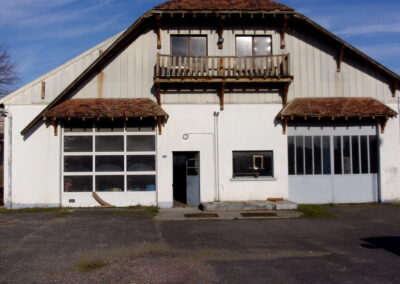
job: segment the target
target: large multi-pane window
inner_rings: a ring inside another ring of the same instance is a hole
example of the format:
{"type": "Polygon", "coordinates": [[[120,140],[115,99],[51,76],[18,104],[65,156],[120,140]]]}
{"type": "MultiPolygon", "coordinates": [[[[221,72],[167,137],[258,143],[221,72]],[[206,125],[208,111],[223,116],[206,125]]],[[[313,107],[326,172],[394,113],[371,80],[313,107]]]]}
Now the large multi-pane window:
{"type": "Polygon", "coordinates": [[[288,153],[289,175],[314,175],[329,174],[333,173],[339,175],[354,174],[372,174],[377,173],[378,169],[377,162],[377,138],[373,135],[357,135],[347,136],[288,136],[288,153]],[[333,172],[331,169],[331,159],[333,162],[333,172]],[[331,146],[333,148],[331,153],[331,146]]]}
{"type": "Polygon", "coordinates": [[[63,150],[64,192],[114,192],[137,191],[156,191],[156,140],[154,120],[131,121],[115,120],[85,121],[72,121],[64,123],[63,150]]]}

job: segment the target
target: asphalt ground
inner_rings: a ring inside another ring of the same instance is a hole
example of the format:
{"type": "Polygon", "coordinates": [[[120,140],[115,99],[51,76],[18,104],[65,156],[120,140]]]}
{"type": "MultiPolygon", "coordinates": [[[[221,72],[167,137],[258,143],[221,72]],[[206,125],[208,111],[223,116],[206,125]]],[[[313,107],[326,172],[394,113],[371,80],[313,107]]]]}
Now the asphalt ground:
{"type": "Polygon", "coordinates": [[[355,206],[335,206],[328,209],[337,216],[330,218],[297,218],[289,219],[157,221],[143,211],[125,210],[75,210],[70,213],[22,213],[0,214],[0,283],[400,283],[400,207],[385,205],[359,205],[355,206]]]}

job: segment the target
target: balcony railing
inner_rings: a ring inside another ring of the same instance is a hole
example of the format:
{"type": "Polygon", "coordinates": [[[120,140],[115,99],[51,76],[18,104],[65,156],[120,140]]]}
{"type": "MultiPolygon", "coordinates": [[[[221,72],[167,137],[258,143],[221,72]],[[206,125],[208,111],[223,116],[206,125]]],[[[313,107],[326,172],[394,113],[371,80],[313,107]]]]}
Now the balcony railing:
{"type": "Polygon", "coordinates": [[[291,81],[289,66],[289,55],[249,56],[186,56],[164,55],[158,54],[155,70],[155,81],[161,82],[176,81],[249,81],[253,80],[260,81],[291,81]]]}

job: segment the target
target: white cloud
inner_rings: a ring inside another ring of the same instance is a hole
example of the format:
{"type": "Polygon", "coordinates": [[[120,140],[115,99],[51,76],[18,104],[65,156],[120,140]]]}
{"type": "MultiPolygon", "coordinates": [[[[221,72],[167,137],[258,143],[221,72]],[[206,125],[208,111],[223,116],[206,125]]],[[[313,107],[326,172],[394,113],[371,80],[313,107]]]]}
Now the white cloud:
{"type": "Polygon", "coordinates": [[[392,33],[400,33],[400,22],[396,23],[389,24],[391,23],[383,24],[377,24],[363,25],[345,28],[340,30],[336,31],[337,34],[344,36],[353,36],[358,35],[373,34],[392,33]]]}
{"type": "Polygon", "coordinates": [[[358,48],[368,55],[372,57],[380,60],[397,56],[400,54],[400,45],[396,44],[389,44],[385,43],[387,44],[376,44],[364,46],[361,46],[358,48]]]}

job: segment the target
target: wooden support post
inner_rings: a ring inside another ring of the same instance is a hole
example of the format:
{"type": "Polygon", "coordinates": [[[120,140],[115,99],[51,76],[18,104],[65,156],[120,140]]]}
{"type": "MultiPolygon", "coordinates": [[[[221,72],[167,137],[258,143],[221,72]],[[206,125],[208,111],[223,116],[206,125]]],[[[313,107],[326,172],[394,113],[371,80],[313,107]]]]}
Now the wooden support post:
{"type": "Polygon", "coordinates": [[[159,15],[155,15],[156,25],[156,29],[155,31],[157,35],[157,49],[161,49],[162,48],[161,41],[161,30],[160,26],[161,16],[159,15]]]}
{"type": "Polygon", "coordinates": [[[160,135],[162,135],[162,117],[157,117],[157,121],[158,133],[160,135]]]}
{"type": "Polygon", "coordinates": [[[221,87],[219,91],[220,106],[220,110],[223,111],[224,109],[224,103],[225,87],[225,83],[223,83],[222,82],[221,87]]]}
{"type": "Polygon", "coordinates": [[[161,106],[161,89],[160,84],[155,84],[156,94],[157,104],[161,106]]]}
{"type": "Polygon", "coordinates": [[[219,19],[219,24],[217,32],[218,32],[218,47],[219,49],[223,49],[223,44],[224,40],[223,36],[224,28],[225,15],[222,15],[219,19]]]}
{"type": "Polygon", "coordinates": [[[283,15],[283,17],[280,29],[280,45],[281,49],[284,49],[286,46],[285,36],[286,36],[288,25],[289,16],[287,15],[283,15]]]}
{"type": "Polygon", "coordinates": [[[399,81],[397,79],[393,79],[393,80],[390,87],[392,94],[393,97],[395,97],[396,93],[397,89],[398,91],[399,85],[399,81]]]}
{"type": "Polygon", "coordinates": [[[290,83],[286,83],[283,85],[282,94],[282,104],[284,108],[287,104],[287,100],[288,94],[290,83]]]}
{"type": "Polygon", "coordinates": [[[379,119],[379,123],[381,128],[381,134],[383,134],[385,130],[386,125],[388,120],[388,117],[383,117],[379,119]]]}
{"type": "Polygon", "coordinates": [[[343,60],[345,48],[344,46],[341,46],[338,53],[337,60],[337,72],[340,72],[341,70],[341,64],[343,60]]]}

